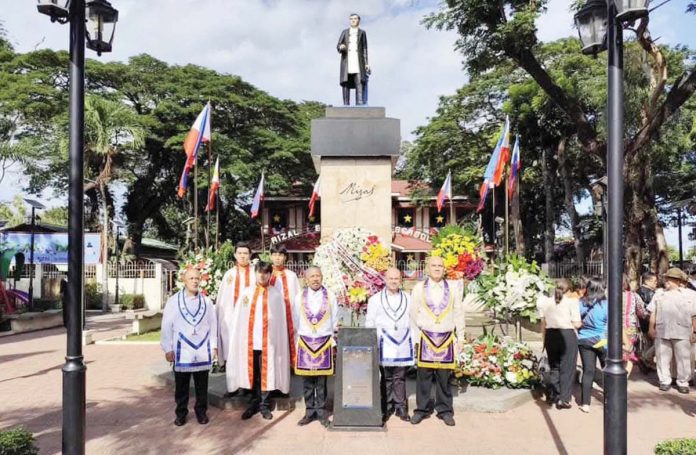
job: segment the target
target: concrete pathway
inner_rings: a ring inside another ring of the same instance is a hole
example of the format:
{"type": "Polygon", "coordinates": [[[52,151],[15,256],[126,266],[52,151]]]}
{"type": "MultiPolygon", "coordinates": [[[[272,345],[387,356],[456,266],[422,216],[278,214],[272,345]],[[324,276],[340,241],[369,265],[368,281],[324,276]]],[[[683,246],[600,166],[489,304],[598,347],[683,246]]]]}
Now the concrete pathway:
{"type": "MultiPolygon", "coordinates": [[[[300,408],[289,412],[275,411],[273,421],[264,421],[258,416],[242,423],[239,411],[226,411],[210,408],[210,425],[200,426],[193,420],[181,428],[173,426],[173,391],[158,385],[152,379],[152,366],[165,361],[157,345],[96,344],[84,347],[87,366],[87,454],[157,454],[166,453],[189,454],[221,454],[242,453],[265,454],[361,454],[397,453],[412,454],[423,452],[443,454],[602,454],[602,416],[601,393],[597,390],[590,414],[583,414],[576,408],[561,411],[549,408],[542,402],[530,402],[504,414],[457,413],[457,427],[447,427],[435,418],[426,419],[418,427],[392,419],[384,433],[355,433],[329,432],[315,423],[301,429],[296,424],[304,411],[300,408]]],[[[65,332],[62,328],[0,338],[0,428],[23,425],[35,434],[42,454],[60,453],[61,437],[61,368],[64,362],[65,332]]],[[[629,383],[629,454],[651,454],[656,443],[666,438],[696,437],[696,389],[689,395],[658,392],[654,377],[643,378],[636,370],[629,383]]],[[[116,315],[89,316],[88,326],[96,332],[96,339],[112,338],[127,332],[130,324],[116,315]]]]}

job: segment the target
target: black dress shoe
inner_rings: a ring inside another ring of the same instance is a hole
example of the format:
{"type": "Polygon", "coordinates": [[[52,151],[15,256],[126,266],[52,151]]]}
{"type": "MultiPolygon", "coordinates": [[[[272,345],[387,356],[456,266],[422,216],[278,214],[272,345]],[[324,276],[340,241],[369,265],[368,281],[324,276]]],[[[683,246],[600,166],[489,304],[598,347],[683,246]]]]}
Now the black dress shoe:
{"type": "Polygon", "coordinates": [[[671,389],[671,385],[667,384],[660,384],[659,386],[659,390],[665,392],[670,390],[671,389]]]}
{"type": "Polygon", "coordinates": [[[679,393],[685,394],[689,394],[690,390],[688,386],[677,386],[677,389],[679,393]]]}
{"type": "Polygon", "coordinates": [[[447,426],[455,426],[455,421],[452,415],[450,414],[445,414],[443,415],[438,415],[437,417],[443,421],[447,426]]]}
{"type": "Polygon", "coordinates": [[[312,416],[305,415],[305,416],[297,422],[298,426],[304,426],[316,420],[316,418],[313,414],[312,416]]]}
{"type": "Polygon", "coordinates": [[[556,408],[559,409],[571,409],[572,407],[572,406],[569,402],[561,401],[559,400],[556,405],[556,408]]]}
{"type": "Polygon", "coordinates": [[[407,411],[402,409],[396,410],[395,415],[395,416],[399,417],[402,421],[409,421],[411,420],[409,416],[407,411]]]}
{"type": "Polygon", "coordinates": [[[274,417],[273,416],[270,410],[265,408],[264,408],[260,410],[260,411],[262,418],[266,420],[270,420],[274,417]]]}
{"type": "Polygon", "coordinates": [[[245,410],[241,417],[242,420],[247,420],[249,419],[258,412],[258,409],[254,407],[250,407],[245,410]]]}
{"type": "Polygon", "coordinates": [[[199,424],[204,425],[209,423],[209,419],[207,415],[205,414],[204,414],[200,416],[197,416],[197,420],[199,424]]]}
{"type": "Polygon", "coordinates": [[[424,418],[428,417],[427,415],[422,413],[416,412],[410,419],[411,424],[417,425],[417,424],[421,423],[421,422],[424,418]]]}
{"type": "Polygon", "coordinates": [[[174,424],[177,426],[181,426],[185,425],[186,421],[186,417],[184,416],[182,417],[176,417],[174,424]]]}

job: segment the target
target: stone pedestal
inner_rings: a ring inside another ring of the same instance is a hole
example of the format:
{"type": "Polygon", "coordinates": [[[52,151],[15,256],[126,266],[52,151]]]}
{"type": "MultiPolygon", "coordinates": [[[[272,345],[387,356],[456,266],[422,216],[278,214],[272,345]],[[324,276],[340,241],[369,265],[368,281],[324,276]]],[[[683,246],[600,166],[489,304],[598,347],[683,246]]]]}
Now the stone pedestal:
{"type": "Polygon", "coordinates": [[[338,348],[336,364],[336,374],[334,382],[334,415],[331,428],[335,430],[379,430],[383,429],[380,392],[377,337],[375,329],[361,328],[340,328],[338,335],[338,348]]]}
{"type": "Polygon", "coordinates": [[[391,241],[391,180],[393,167],[400,154],[400,120],[386,117],[383,107],[327,107],[326,116],[312,121],[311,145],[314,164],[321,177],[321,242],[330,238],[336,230],[358,227],[368,229],[381,237],[388,245],[391,241]]]}

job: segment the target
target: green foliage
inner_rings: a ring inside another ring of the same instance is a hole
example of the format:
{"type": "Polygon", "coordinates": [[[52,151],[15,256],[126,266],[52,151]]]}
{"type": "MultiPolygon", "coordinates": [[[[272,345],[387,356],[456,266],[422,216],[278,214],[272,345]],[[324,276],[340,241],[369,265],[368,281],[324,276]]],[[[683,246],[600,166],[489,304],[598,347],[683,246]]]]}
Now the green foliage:
{"type": "Polygon", "coordinates": [[[437,248],[444,239],[451,235],[459,235],[463,237],[467,237],[474,241],[478,241],[480,244],[480,238],[477,234],[475,230],[470,227],[466,226],[466,227],[458,225],[447,225],[439,229],[438,233],[432,236],[431,240],[433,248],[437,248]]]}
{"type": "Polygon", "coordinates": [[[690,438],[682,438],[680,439],[675,439],[663,441],[657,444],[654,451],[655,455],[696,455],[696,439],[690,438]]]}
{"type": "Polygon", "coordinates": [[[14,226],[23,223],[25,220],[27,215],[26,204],[21,195],[16,195],[12,201],[13,202],[0,202],[0,220],[4,220],[7,221],[7,227],[14,226]]]}
{"type": "Polygon", "coordinates": [[[32,455],[37,454],[40,450],[35,446],[33,434],[21,427],[18,427],[0,432],[0,455],[32,455]]]}
{"type": "Polygon", "coordinates": [[[141,309],[145,307],[145,300],[144,295],[140,294],[119,294],[119,304],[123,306],[124,309],[128,309],[133,310],[141,309]]]}
{"type": "Polygon", "coordinates": [[[67,226],[68,222],[68,207],[56,207],[43,211],[40,215],[42,223],[51,224],[61,226],[67,226]]]}
{"type": "Polygon", "coordinates": [[[84,298],[86,309],[102,309],[102,303],[103,293],[99,284],[93,281],[86,281],[84,285],[84,298]]]}

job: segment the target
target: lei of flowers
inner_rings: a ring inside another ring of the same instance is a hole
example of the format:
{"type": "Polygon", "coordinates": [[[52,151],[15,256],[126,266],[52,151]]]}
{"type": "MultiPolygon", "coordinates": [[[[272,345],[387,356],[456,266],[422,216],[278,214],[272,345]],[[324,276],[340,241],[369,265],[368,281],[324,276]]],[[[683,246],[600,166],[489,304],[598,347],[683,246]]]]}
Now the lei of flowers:
{"type": "Polygon", "coordinates": [[[369,296],[379,292],[385,285],[383,276],[390,263],[389,250],[378,237],[365,229],[356,228],[339,230],[334,233],[330,241],[323,244],[316,250],[314,257],[313,264],[321,268],[324,276],[323,284],[335,294],[340,305],[350,308],[354,314],[363,313],[366,309],[366,304],[369,296]]]}
{"type": "Polygon", "coordinates": [[[538,361],[529,347],[523,343],[519,343],[508,337],[500,337],[490,334],[485,334],[466,344],[457,357],[457,366],[455,370],[455,377],[465,379],[470,385],[496,389],[501,387],[514,388],[532,388],[540,382],[540,378],[537,372],[538,361]]]}
{"type": "Polygon", "coordinates": [[[443,258],[444,263],[448,279],[456,279],[465,278],[469,280],[473,280],[481,274],[485,266],[485,262],[481,256],[480,248],[481,240],[474,233],[467,229],[460,226],[452,225],[443,227],[432,239],[433,247],[431,254],[443,258]]]}
{"type": "Polygon", "coordinates": [[[478,296],[488,308],[494,311],[497,317],[503,320],[509,321],[517,317],[529,318],[531,322],[535,322],[538,316],[537,309],[537,301],[553,287],[553,283],[534,261],[528,262],[522,257],[511,255],[494,265],[491,270],[484,272],[477,281],[477,290],[478,296]]]}

